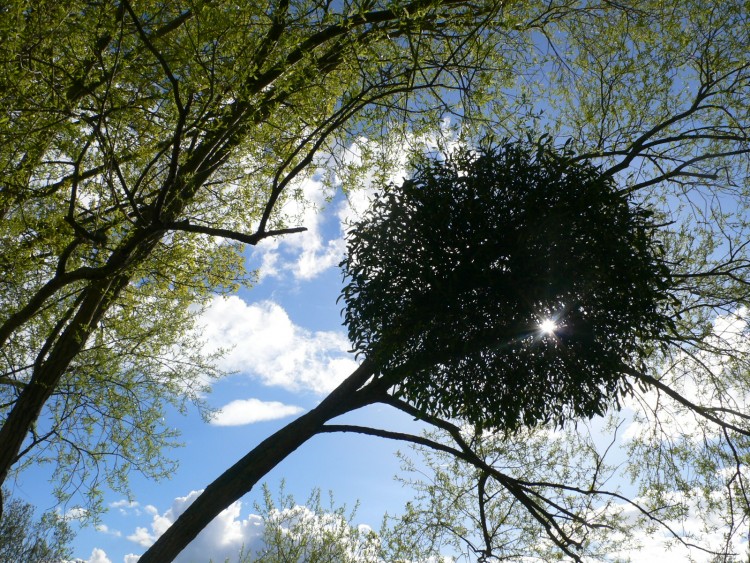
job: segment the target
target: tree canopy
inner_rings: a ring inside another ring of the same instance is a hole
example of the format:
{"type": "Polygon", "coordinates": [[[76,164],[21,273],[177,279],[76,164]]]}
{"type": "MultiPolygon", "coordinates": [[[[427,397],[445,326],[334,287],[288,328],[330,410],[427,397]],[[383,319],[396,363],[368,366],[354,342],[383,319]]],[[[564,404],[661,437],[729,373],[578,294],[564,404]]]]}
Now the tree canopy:
{"type": "Polygon", "coordinates": [[[443,89],[465,92],[467,85],[448,68],[480,68],[493,45],[481,38],[484,22],[500,9],[492,4],[478,12],[471,3],[418,1],[392,5],[290,1],[247,4],[138,2],[12,3],[0,8],[2,129],[0,133],[2,285],[0,327],[0,387],[3,418],[0,433],[0,482],[6,479],[12,467],[51,459],[59,465],[59,493],[89,490],[94,506],[100,483],[125,488],[128,471],[137,470],[158,478],[173,469],[163,454],[175,443],[173,430],[162,423],[164,406],[197,402],[216,371],[191,329],[196,315],[215,292],[229,292],[254,278],[244,270],[242,246],[305,228],[285,225],[277,207],[291,197],[317,155],[329,154],[331,178],[349,177],[340,149],[363,135],[373,140],[420,130],[444,110],[443,89]],[[416,60],[404,45],[423,43],[416,60]]]}

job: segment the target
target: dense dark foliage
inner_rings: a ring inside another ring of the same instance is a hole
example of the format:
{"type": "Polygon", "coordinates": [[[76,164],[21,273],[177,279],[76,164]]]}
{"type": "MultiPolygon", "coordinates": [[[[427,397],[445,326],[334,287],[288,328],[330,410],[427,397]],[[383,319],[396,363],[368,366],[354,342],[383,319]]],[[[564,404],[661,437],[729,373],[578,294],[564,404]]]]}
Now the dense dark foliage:
{"type": "Polygon", "coordinates": [[[648,353],[644,346],[670,327],[663,308],[670,279],[648,212],[629,203],[627,196],[590,164],[576,164],[544,148],[508,144],[475,152],[461,151],[444,161],[425,161],[402,186],[388,185],[369,212],[348,234],[348,256],[342,264],[348,283],[343,292],[346,325],[356,350],[378,363],[381,374],[394,382],[396,393],[432,413],[463,418],[479,426],[512,430],[520,426],[597,414],[629,388],[622,366],[638,366],[648,353]],[[547,333],[539,327],[544,320],[554,320],[555,330],[547,333]]]}

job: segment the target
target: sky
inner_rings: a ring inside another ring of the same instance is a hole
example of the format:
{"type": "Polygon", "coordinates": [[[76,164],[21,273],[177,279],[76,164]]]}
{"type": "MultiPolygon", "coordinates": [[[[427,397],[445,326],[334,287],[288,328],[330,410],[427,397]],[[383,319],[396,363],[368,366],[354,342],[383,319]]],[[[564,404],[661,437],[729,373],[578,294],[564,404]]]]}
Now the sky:
{"type": "MultiPolygon", "coordinates": [[[[180,463],[171,478],[157,483],[133,474],[131,498],[107,491],[105,498],[106,511],[98,524],[82,527],[74,543],[75,557],[86,563],[133,563],[187,506],[206,485],[268,435],[311,408],[356,367],[337,302],[343,280],[338,265],[346,248],[343,237],[346,223],[366,209],[370,191],[366,190],[345,196],[330,193],[313,177],[302,184],[309,206],[287,208],[292,224],[308,227],[307,232],[267,241],[247,251],[248,268],[260,268],[257,284],[233,296],[215,298],[200,318],[200,330],[208,352],[221,347],[229,350],[218,366],[234,374],[216,382],[207,402],[218,411],[210,422],[203,421],[194,408],[185,416],[169,410],[166,421],[181,431],[184,447],[169,453],[180,463]]],[[[360,502],[355,523],[378,529],[385,513],[398,514],[413,494],[393,478],[401,471],[396,450],[408,450],[406,446],[371,437],[338,434],[319,436],[306,443],[264,478],[272,492],[277,492],[283,479],[287,490],[302,504],[314,488],[333,492],[337,503],[351,507],[360,502]]],[[[248,549],[258,545],[263,525],[252,503],[262,499],[257,489],[222,513],[178,559],[178,563],[219,561],[236,556],[243,545],[248,549]]],[[[12,494],[45,509],[55,509],[54,501],[48,494],[49,467],[35,467],[17,477],[12,494]]],[[[392,409],[377,405],[348,416],[347,421],[400,430],[420,431],[417,423],[392,409]]],[[[685,551],[664,549],[664,533],[644,538],[644,551],[632,555],[632,561],[685,562],[685,551]]],[[[74,505],[63,508],[71,519],[81,515],[74,505]]],[[[697,522],[686,521],[685,526],[699,530],[697,522]]]]}

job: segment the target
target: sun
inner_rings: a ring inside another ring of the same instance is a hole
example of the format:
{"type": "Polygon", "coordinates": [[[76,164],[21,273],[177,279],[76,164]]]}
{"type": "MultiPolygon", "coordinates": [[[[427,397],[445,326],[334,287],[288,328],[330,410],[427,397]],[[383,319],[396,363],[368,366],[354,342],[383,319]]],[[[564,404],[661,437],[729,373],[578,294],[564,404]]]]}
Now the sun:
{"type": "Polygon", "coordinates": [[[539,327],[542,332],[546,334],[553,334],[557,328],[556,324],[553,320],[549,319],[545,319],[540,323],[539,327]]]}

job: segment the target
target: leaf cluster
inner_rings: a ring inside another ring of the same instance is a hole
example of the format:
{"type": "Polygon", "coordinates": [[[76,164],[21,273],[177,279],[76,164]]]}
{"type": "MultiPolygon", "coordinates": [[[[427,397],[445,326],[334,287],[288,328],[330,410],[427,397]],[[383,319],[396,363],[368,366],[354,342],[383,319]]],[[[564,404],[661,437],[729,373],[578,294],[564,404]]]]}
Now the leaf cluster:
{"type": "Polygon", "coordinates": [[[343,291],[345,321],[356,350],[377,363],[383,376],[396,385],[395,393],[435,415],[463,418],[481,427],[508,429],[601,414],[612,401],[629,389],[623,366],[641,364],[648,351],[642,346],[671,328],[663,307],[671,279],[648,211],[634,206],[612,181],[588,163],[574,163],[546,148],[507,143],[477,151],[461,150],[441,161],[425,161],[418,165],[412,179],[385,188],[365,217],[348,234],[348,257],[341,263],[348,282],[343,291]],[[546,333],[539,328],[544,319],[554,320],[556,330],[546,333]]]}

